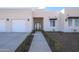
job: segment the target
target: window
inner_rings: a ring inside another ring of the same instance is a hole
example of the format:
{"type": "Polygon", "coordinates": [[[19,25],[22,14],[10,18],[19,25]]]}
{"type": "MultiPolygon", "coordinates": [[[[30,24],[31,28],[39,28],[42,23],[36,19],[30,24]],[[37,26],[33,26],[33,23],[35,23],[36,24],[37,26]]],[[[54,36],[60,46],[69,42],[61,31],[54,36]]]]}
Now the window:
{"type": "Polygon", "coordinates": [[[55,27],[55,20],[53,20],[53,27],[55,27]]]}
{"type": "Polygon", "coordinates": [[[79,19],[75,19],[75,26],[79,26],[79,19]]]}
{"type": "Polygon", "coordinates": [[[50,26],[56,27],[55,26],[55,20],[51,19],[50,20],[50,26]]]}
{"type": "Polygon", "coordinates": [[[68,26],[72,26],[72,19],[68,19],[68,26]]]}
{"type": "Polygon", "coordinates": [[[68,25],[71,26],[79,26],[79,17],[68,17],[68,25]]]}

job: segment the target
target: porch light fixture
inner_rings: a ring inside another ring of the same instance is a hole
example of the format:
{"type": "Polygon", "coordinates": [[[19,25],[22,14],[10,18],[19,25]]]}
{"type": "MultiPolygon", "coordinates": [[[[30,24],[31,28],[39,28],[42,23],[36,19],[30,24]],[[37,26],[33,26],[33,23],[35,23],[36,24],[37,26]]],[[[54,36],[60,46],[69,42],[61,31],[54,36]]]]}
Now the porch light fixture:
{"type": "Polygon", "coordinates": [[[9,18],[5,19],[8,21],[9,21],[9,18]]]}
{"type": "Polygon", "coordinates": [[[29,21],[31,19],[28,18],[27,20],[29,21]]]}
{"type": "Polygon", "coordinates": [[[67,18],[65,20],[67,23],[67,18]]]}

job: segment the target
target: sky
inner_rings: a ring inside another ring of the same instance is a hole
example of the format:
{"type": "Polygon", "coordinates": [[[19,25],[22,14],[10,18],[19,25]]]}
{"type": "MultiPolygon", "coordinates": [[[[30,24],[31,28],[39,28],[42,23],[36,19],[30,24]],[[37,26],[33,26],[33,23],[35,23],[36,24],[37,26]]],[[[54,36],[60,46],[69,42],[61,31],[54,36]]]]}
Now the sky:
{"type": "Polygon", "coordinates": [[[55,11],[59,11],[63,9],[65,7],[46,7],[45,9],[48,11],[53,11],[51,10],[55,11]]]}
{"type": "MultiPolygon", "coordinates": [[[[39,9],[45,9],[47,11],[59,11],[63,9],[65,7],[36,7],[39,9]]],[[[35,7],[31,8],[34,10],[35,10],[35,7]]]]}

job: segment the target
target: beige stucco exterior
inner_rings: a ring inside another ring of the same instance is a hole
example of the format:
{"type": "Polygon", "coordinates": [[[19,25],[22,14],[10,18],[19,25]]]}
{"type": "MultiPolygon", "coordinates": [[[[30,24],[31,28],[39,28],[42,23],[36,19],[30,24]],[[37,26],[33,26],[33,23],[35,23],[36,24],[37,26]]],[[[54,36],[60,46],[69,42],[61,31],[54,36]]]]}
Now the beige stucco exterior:
{"type": "Polygon", "coordinates": [[[68,26],[68,21],[65,21],[68,17],[79,17],[79,8],[77,7],[67,7],[64,9],[63,20],[64,18],[64,32],[74,32],[74,29],[76,29],[76,32],[79,32],[79,26],[75,26],[75,20],[77,19],[74,19],[72,23],[73,23],[71,27],[68,26]]]}
{"type": "Polygon", "coordinates": [[[34,20],[33,22],[34,19],[32,18],[36,18],[34,17],[38,18],[42,17],[43,19],[43,26],[42,24],[43,30],[48,31],[54,31],[52,30],[58,31],[69,32],[73,32],[72,27],[73,29],[76,28],[77,30],[78,33],[79,31],[79,27],[78,26],[76,27],[75,26],[69,27],[68,25],[68,21],[65,20],[69,17],[79,17],[79,8],[75,8],[67,7],[68,8],[64,8],[64,13],[63,13],[59,11],[47,11],[43,9],[38,9],[32,10],[32,8],[1,8],[0,11],[0,32],[16,32],[14,31],[19,32],[22,30],[19,31],[20,27],[22,29],[21,27],[24,25],[23,29],[24,27],[23,31],[24,30],[23,32],[32,32],[30,31],[34,30],[34,20]],[[55,27],[51,26],[50,25],[50,18],[57,18],[57,20],[55,22],[55,27]],[[9,20],[10,21],[7,20],[8,18],[9,20]],[[24,20],[22,21],[20,21],[20,20],[24,20]],[[18,22],[17,20],[18,20],[19,20],[18,22]],[[21,25],[22,23],[22,26],[21,25]],[[14,29],[16,30],[13,30],[14,29]]]}
{"type": "Polygon", "coordinates": [[[0,9],[0,20],[5,20],[5,32],[11,32],[12,30],[12,21],[15,20],[24,20],[26,23],[26,28],[28,28],[26,32],[31,32],[33,27],[32,24],[33,23],[32,19],[33,21],[32,16],[32,9],[30,8],[16,9],[17,8],[11,9],[7,9],[9,8],[5,9],[0,9]],[[7,17],[9,20],[10,21],[6,21],[7,17]],[[27,18],[28,19],[30,19],[29,23],[28,21],[27,18]]]}
{"type": "MultiPolygon", "coordinates": [[[[36,9],[37,10],[33,11],[33,17],[43,17],[43,29],[46,31],[52,31],[53,29],[53,27],[50,27],[50,23],[49,19],[52,18],[58,18],[58,15],[56,11],[48,11],[36,9]]],[[[56,22],[56,27],[55,27],[57,31],[57,26],[58,24],[56,22]]]]}

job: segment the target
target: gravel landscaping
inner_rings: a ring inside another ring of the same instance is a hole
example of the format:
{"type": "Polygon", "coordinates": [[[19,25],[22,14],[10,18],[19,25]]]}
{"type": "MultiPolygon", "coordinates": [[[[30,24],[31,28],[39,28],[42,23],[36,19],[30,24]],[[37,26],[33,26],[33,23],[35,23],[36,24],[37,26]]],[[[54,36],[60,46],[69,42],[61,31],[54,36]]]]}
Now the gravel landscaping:
{"type": "Polygon", "coordinates": [[[33,32],[29,34],[25,39],[19,46],[15,51],[18,52],[28,52],[33,39],[34,33],[35,32],[33,32]]]}
{"type": "Polygon", "coordinates": [[[45,32],[46,36],[49,36],[47,38],[49,40],[48,44],[49,43],[49,45],[52,45],[50,46],[51,48],[54,47],[53,51],[59,51],[59,52],[77,52],[78,51],[79,52],[79,33],[75,33],[73,32],[73,33],[64,33],[64,32],[45,32]],[[50,41],[51,40],[51,41],[50,41]],[[52,44],[51,44],[52,43],[52,44]]]}

